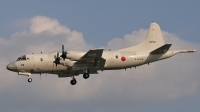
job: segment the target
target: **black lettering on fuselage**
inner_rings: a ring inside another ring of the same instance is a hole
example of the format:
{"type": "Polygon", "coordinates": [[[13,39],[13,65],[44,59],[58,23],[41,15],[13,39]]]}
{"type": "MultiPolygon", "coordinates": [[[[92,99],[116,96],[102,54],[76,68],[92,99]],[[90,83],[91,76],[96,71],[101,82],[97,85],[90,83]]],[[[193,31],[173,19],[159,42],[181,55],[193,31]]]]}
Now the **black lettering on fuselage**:
{"type": "Polygon", "coordinates": [[[156,41],[149,41],[149,43],[156,43],[156,41]]]}

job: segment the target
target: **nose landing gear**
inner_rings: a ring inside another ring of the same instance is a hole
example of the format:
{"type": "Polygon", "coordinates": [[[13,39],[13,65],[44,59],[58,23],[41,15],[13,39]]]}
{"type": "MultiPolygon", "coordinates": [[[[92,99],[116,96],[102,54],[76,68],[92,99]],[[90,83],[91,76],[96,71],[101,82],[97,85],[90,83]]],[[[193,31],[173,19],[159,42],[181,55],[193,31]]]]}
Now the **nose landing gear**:
{"type": "Polygon", "coordinates": [[[32,78],[28,78],[28,81],[29,83],[32,82],[32,78]]]}

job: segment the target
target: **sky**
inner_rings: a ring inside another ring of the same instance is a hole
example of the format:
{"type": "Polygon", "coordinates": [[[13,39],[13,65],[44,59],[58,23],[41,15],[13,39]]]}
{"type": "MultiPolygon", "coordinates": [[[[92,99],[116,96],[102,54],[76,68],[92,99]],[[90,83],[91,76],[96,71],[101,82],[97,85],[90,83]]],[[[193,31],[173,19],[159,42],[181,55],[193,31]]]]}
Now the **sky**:
{"type": "Polygon", "coordinates": [[[108,112],[112,111],[117,112],[125,111],[130,112],[153,112],[157,111],[168,112],[178,112],[199,111],[200,99],[200,79],[199,70],[200,62],[199,58],[200,44],[199,34],[200,28],[199,1],[194,0],[181,2],[169,0],[165,1],[129,0],[125,2],[120,0],[98,1],[87,0],[83,1],[78,0],[74,1],[61,0],[57,1],[38,0],[30,1],[23,0],[13,1],[6,1],[2,0],[0,6],[0,52],[1,50],[0,59],[0,111],[5,112],[24,112],[28,111],[33,112],[37,111],[48,112],[60,111],[61,112],[76,112],[81,111],[86,112],[90,111],[101,112],[108,112]],[[32,76],[33,82],[28,84],[26,76],[20,76],[13,72],[7,70],[6,65],[14,61],[20,56],[24,54],[37,53],[48,53],[54,51],[61,51],[61,45],[65,45],[65,50],[72,50],[87,51],[93,48],[101,48],[115,50],[135,45],[141,42],[145,37],[148,30],[149,26],[152,21],[158,23],[161,27],[165,43],[172,43],[170,50],[189,49],[196,49],[197,52],[189,54],[179,54],[171,58],[147,65],[143,65],[135,69],[120,70],[114,71],[105,71],[92,75],[87,80],[83,79],[82,75],[76,77],[78,82],[75,86],[71,86],[70,82],[71,78],[59,78],[55,75],[47,74],[40,75],[34,74],[32,76]]]}

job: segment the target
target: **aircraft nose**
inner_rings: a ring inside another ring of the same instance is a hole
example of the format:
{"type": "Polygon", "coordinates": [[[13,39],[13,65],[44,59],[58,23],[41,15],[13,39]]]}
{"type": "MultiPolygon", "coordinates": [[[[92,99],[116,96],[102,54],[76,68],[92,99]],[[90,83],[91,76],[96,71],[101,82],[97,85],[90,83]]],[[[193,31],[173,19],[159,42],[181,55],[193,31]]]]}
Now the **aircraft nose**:
{"type": "Polygon", "coordinates": [[[8,64],[6,68],[11,71],[17,71],[17,68],[14,62],[13,62],[9,64],[8,64]]]}

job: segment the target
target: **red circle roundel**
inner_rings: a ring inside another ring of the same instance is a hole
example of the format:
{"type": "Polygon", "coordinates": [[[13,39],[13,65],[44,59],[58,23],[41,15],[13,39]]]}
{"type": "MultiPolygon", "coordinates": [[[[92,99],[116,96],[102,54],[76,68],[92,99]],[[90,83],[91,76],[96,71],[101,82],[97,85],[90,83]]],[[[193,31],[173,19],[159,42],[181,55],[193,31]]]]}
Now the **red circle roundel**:
{"type": "Polygon", "coordinates": [[[125,61],[126,59],[123,55],[121,58],[122,61],[125,61]]]}

